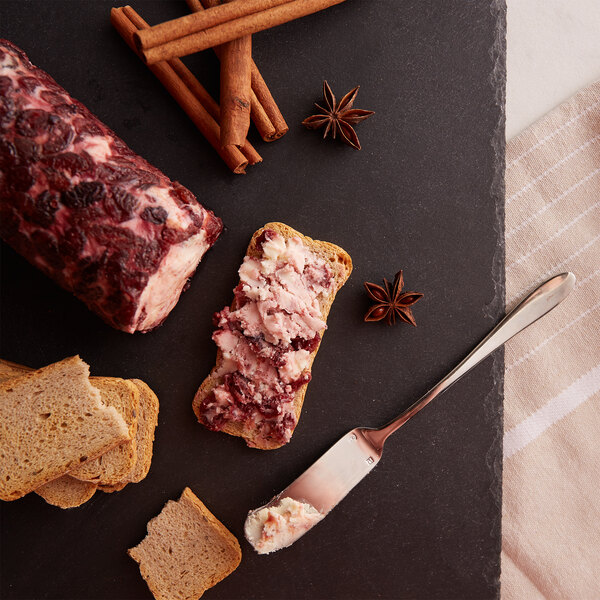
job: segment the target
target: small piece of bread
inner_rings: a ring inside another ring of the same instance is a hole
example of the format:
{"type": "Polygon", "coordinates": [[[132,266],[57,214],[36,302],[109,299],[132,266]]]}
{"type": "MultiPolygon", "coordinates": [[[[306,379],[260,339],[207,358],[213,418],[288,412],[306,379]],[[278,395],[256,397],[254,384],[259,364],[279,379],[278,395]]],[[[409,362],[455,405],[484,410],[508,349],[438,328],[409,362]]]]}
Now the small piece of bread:
{"type": "Polygon", "coordinates": [[[148,535],[137,546],[128,550],[128,554],[139,564],[141,574],[155,598],[159,600],[197,600],[206,590],[215,585],[236,569],[241,560],[241,551],[238,541],[193,493],[187,486],[178,501],[169,501],[158,516],[152,519],[147,526],[148,535]]]}
{"type": "Polygon", "coordinates": [[[77,507],[88,501],[94,494],[97,488],[95,484],[88,482],[78,480],[68,475],[63,476],[35,489],[35,493],[43,498],[47,503],[64,509],[77,507]]]}
{"type": "MultiPolygon", "coordinates": [[[[323,320],[327,320],[330,309],[336,295],[352,272],[352,262],[350,256],[340,247],[328,242],[314,240],[302,234],[290,227],[282,223],[275,222],[267,224],[253,234],[246,253],[247,256],[259,258],[263,254],[257,241],[266,229],[271,230],[281,235],[286,240],[297,236],[314,254],[326,260],[329,264],[334,274],[334,284],[332,292],[327,298],[320,299],[319,303],[323,320]]],[[[255,429],[250,429],[244,423],[236,422],[229,422],[220,430],[230,435],[244,437],[250,446],[266,450],[279,448],[282,444],[276,440],[272,441],[261,439],[258,424],[255,429]]],[[[197,418],[201,421],[200,409],[204,400],[214,388],[223,383],[223,378],[216,375],[223,364],[222,352],[218,349],[215,366],[199,388],[194,398],[192,406],[197,418]]],[[[294,403],[296,426],[299,420],[308,383],[304,384],[295,393],[294,403]]],[[[317,347],[311,354],[309,368],[310,369],[320,346],[321,340],[317,347]]],[[[324,332],[320,331],[321,339],[324,332]]]]}
{"type": "Polygon", "coordinates": [[[15,500],[46,483],[61,476],[86,461],[96,458],[122,442],[130,440],[129,427],[116,409],[102,403],[100,392],[89,382],[89,367],[77,355],[40,369],[0,383],[0,500],[15,500]]]}
{"type": "Polygon", "coordinates": [[[130,381],[118,378],[100,377],[93,377],[92,382],[100,390],[104,403],[117,409],[128,425],[131,441],[116,447],[98,458],[70,471],[69,475],[75,478],[101,485],[113,485],[119,483],[132,471],[137,459],[136,436],[137,431],[140,393],[138,387],[130,381]]]}

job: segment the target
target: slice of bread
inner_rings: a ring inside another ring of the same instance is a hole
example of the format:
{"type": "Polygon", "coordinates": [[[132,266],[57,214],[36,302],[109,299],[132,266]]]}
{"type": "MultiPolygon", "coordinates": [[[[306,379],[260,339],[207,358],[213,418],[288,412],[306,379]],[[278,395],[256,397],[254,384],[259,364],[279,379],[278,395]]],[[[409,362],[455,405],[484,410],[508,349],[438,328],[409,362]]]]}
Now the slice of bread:
{"type": "Polygon", "coordinates": [[[104,403],[117,409],[129,427],[131,441],[118,446],[94,460],[90,461],[70,471],[69,475],[78,479],[102,485],[114,485],[125,479],[132,470],[136,462],[137,456],[136,439],[138,420],[140,392],[138,387],[130,381],[118,378],[100,377],[93,377],[92,382],[100,390],[104,403]]]}
{"type": "MultiPolygon", "coordinates": [[[[352,262],[350,256],[341,248],[331,243],[311,239],[283,223],[273,222],[266,225],[253,234],[247,250],[246,256],[260,258],[262,253],[257,241],[265,229],[274,231],[287,239],[298,237],[315,254],[328,262],[334,273],[334,284],[332,292],[328,297],[319,299],[319,305],[325,322],[335,297],[352,272],[352,262]]],[[[243,437],[251,446],[265,450],[278,448],[283,445],[276,441],[269,441],[260,438],[258,426],[252,427],[239,422],[229,422],[220,430],[230,435],[243,437]]],[[[193,410],[200,421],[200,408],[204,400],[212,390],[224,381],[217,374],[223,362],[222,352],[218,349],[215,367],[201,385],[196,394],[193,401],[193,410]]],[[[295,393],[294,403],[296,426],[299,420],[308,383],[304,384],[295,393]]],[[[309,368],[311,367],[321,342],[311,354],[309,368]]],[[[320,331],[321,341],[324,331],[320,331]]]]}
{"type": "MultiPolygon", "coordinates": [[[[50,504],[62,508],[70,508],[77,507],[89,500],[94,494],[97,488],[96,484],[77,480],[66,474],[39,487],[34,491],[50,504]]],[[[8,379],[13,379],[23,374],[35,370],[28,367],[0,359],[0,381],[4,381],[8,379]]]]}
{"type": "Polygon", "coordinates": [[[131,382],[138,388],[139,394],[139,407],[138,428],[136,437],[137,453],[137,459],[132,470],[126,478],[128,482],[137,483],[143,480],[147,475],[151,464],[153,452],[153,445],[155,434],[155,430],[158,423],[159,401],[156,395],[146,383],[138,379],[132,379],[131,382]]]}
{"type": "Polygon", "coordinates": [[[149,522],[147,528],[148,534],[137,546],[128,550],[128,554],[139,564],[140,571],[150,590],[157,600],[197,600],[206,590],[215,585],[236,569],[241,560],[241,550],[237,539],[225,528],[193,493],[189,488],[185,488],[179,500],[167,502],[160,514],[149,522]]]}
{"type": "Polygon", "coordinates": [[[158,421],[159,403],[158,398],[145,382],[137,379],[128,380],[138,388],[139,394],[139,409],[137,431],[135,439],[136,449],[136,460],[130,471],[123,480],[114,484],[103,484],[97,485],[91,482],[76,479],[67,475],[47,484],[42,489],[34,490],[51,504],[64,508],[78,506],[93,496],[96,489],[109,493],[120,491],[129,483],[137,483],[145,478],[150,468],[153,450],[154,432],[158,421]],[[78,498],[83,498],[86,493],[90,495],[77,504],[78,498]],[[51,489],[56,485],[56,490],[51,489]]]}
{"type": "Polygon", "coordinates": [[[66,474],[35,489],[35,493],[43,498],[47,503],[64,509],[77,507],[88,501],[94,494],[97,488],[95,484],[85,481],[81,481],[67,475],[66,474]]]}
{"type": "MultiPolygon", "coordinates": [[[[122,490],[129,482],[137,483],[145,478],[149,470],[152,458],[154,434],[158,419],[159,405],[158,398],[145,382],[138,379],[128,380],[138,388],[139,394],[139,411],[137,423],[137,431],[135,439],[136,449],[136,460],[130,471],[122,481],[112,485],[98,485],[66,475],[49,482],[34,491],[52,505],[62,508],[70,508],[79,506],[92,497],[97,488],[108,493],[122,490]]],[[[17,377],[24,373],[34,371],[28,367],[0,359],[0,381],[17,377]]],[[[91,382],[97,379],[91,376],[91,382]]],[[[100,380],[108,378],[98,378],[100,380]]]]}
{"type": "Polygon", "coordinates": [[[46,483],[61,476],[86,461],[96,458],[122,442],[130,440],[129,427],[116,409],[103,403],[98,389],[89,382],[89,366],[78,356],[74,356],[32,372],[24,373],[18,377],[0,382],[0,499],[5,500],[17,499],[46,483]]]}
{"type": "Polygon", "coordinates": [[[159,404],[158,398],[146,383],[137,379],[129,380],[138,387],[140,394],[138,425],[136,437],[137,453],[137,459],[131,471],[122,482],[112,485],[103,485],[99,486],[102,491],[109,493],[122,490],[128,483],[137,483],[144,479],[147,475],[152,461],[154,434],[158,422],[159,404]]]}

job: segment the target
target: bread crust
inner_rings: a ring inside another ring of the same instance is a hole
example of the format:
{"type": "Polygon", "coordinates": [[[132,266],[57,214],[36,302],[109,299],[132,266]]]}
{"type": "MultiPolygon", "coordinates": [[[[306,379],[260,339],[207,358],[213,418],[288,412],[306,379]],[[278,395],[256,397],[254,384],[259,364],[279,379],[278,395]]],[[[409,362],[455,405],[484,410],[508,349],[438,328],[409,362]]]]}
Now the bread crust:
{"type": "Polygon", "coordinates": [[[34,490],[36,494],[43,498],[47,503],[60,508],[65,509],[78,507],[88,501],[95,493],[97,486],[92,483],[78,480],[66,474],[39,487],[34,490]]]}
{"type": "Polygon", "coordinates": [[[109,493],[122,490],[128,483],[138,483],[146,477],[150,468],[153,454],[153,443],[158,420],[159,406],[158,398],[146,383],[138,379],[132,379],[131,382],[136,385],[140,393],[138,428],[135,440],[136,444],[137,456],[136,462],[128,475],[121,481],[112,485],[99,485],[100,490],[109,493]]]}
{"type": "Polygon", "coordinates": [[[137,458],[137,448],[136,437],[138,425],[139,402],[140,394],[139,388],[131,381],[119,378],[107,377],[90,377],[91,381],[100,391],[105,404],[115,406],[129,427],[130,440],[117,446],[93,461],[88,461],[79,467],[70,471],[68,475],[82,481],[86,481],[100,485],[114,485],[125,479],[135,466],[137,458]],[[112,404],[113,394],[118,400],[118,404],[112,404]]]}
{"type": "MultiPolygon", "coordinates": [[[[329,242],[316,240],[304,235],[287,225],[279,222],[271,222],[262,227],[253,234],[246,252],[248,257],[259,258],[263,252],[257,243],[258,239],[265,230],[272,230],[279,234],[286,239],[297,237],[315,254],[326,260],[333,270],[335,283],[331,294],[326,298],[322,298],[319,302],[324,321],[327,321],[330,309],[337,293],[348,279],[352,271],[352,261],[348,253],[338,246],[329,242]]],[[[277,449],[285,444],[274,441],[261,440],[257,429],[251,430],[247,429],[244,424],[236,422],[229,422],[220,431],[230,435],[244,438],[253,447],[265,450],[277,449]]],[[[209,393],[224,380],[215,375],[222,364],[223,360],[221,351],[217,350],[215,365],[196,393],[192,405],[196,417],[201,421],[200,408],[202,403],[209,393]]],[[[294,411],[297,425],[299,421],[308,383],[301,386],[297,391],[294,397],[294,411]]],[[[310,371],[323,338],[324,329],[320,332],[320,340],[316,349],[311,353],[309,367],[310,371]]]]}

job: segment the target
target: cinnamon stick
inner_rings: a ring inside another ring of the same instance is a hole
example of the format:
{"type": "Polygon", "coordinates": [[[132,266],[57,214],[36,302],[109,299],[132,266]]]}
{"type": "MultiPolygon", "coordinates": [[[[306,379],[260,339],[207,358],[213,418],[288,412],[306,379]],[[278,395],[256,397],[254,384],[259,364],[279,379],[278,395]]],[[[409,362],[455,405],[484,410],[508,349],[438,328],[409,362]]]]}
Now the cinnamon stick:
{"type": "MultiPolygon", "coordinates": [[[[263,159],[247,141],[241,149],[234,147],[222,148],[220,142],[220,129],[217,121],[219,109],[217,104],[208,94],[197,80],[178,59],[170,62],[160,63],[150,66],[151,70],[186,113],[232,171],[237,174],[244,173],[247,165],[259,162],[263,159]]],[[[111,13],[111,22],[128,45],[137,53],[133,38],[133,34],[140,28],[148,25],[130,6],[123,8],[112,8],[111,13]]]]}
{"type": "Polygon", "coordinates": [[[231,3],[210,8],[202,13],[196,13],[171,21],[175,37],[163,44],[142,50],[142,55],[147,64],[153,64],[159,61],[187,55],[248,35],[282,24],[319,11],[340,3],[345,0],[292,0],[271,8],[271,3],[276,0],[233,0],[231,3]],[[251,3],[254,8],[258,4],[269,8],[248,15],[233,19],[194,33],[188,33],[195,28],[180,27],[177,22],[181,19],[206,14],[235,3],[251,3]]]}
{"type": "Polygon", "coordinates": [[[212,10],[194,13],[186,16],[161,23],[139,33],[135,36],[137,48],[144,49],[151,48],[190,34],[245,16],[273,7],[290,2],[290,0],[232,0],[226,3],[220,3],[212,10]]]}
{"type": "MultiPolygon", "coordinates": [[[[263,140],[269,142],[281,138],[289,129],[287,124],[260,72],[253,59],[251,65],[251,85],[252,89],[251,100],[251,111],[250,116],[263,140]]],[[[220,5],[220,0],[186,0],[191,11],[198,12],[220,5]]],[[[220,59],[222,46],[221,45],[213,48],[220,59]]]]}
{"type": "Polygon", "coordinates": [[[273,127],[274,131],[273,134],[265,128],[264,129],[257,123],[258,115],[255,120],[255,123],[263,140],[268,142],[276,140],[280,138],[289,131],[289,128],[257,66],[253,61],[251,65],[251,82],[252,90],[256,97],[258,105],[262,108],[273,127]]]}
{"type": "Polygon", "coordinates": [[[261,137],[265,141],[272,141],[277,138],[277,132],[263,107],[260,103],[254,91],[251,88],[251,107],[250,116],[258,131],[261,137]]]}
{"type": "MultiPolygon", "coordinates": [[[[240,146],[246,138],[250,124],[251,94],[251,64],[252,58],[251,51],[252,45],[251,36],[247,35],[228,42],[220,46],[220,72],[221,142],[222,146],[233,145],[240,146]]],[[[238,0],[223,0],[227,3],[238,0]]]]}
{"type": "MultiPolygon", "coordinates": [[[[221,116],[220,108],[218,104],[183,63],[179,58],[167,62],[188,88],[196,97],[212,118],[219,124],[221,116]]],[[[249,166],[262,162],[262,158],[246,138],[239,148],[248,161],[249,166]]],[[[124,11],[132,23],[136,26],[138,30],[144,30],[150,27],[146,21],[130,6],[125,6],[124,11]]]]}

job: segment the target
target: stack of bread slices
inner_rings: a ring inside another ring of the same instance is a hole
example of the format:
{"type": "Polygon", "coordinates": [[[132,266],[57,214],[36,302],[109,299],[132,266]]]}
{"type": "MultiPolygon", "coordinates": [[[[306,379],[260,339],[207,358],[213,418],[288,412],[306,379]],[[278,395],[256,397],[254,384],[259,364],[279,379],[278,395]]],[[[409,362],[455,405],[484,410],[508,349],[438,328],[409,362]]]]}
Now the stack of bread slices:
{"type": "Polygon", "coordinates": [[[36,370],[0,359],[0,500],[15,500],[33,491],[51,504],[63,508],[77,507],[91,498],[98,489],[107,492],[119,491],[129,483],[136,483],[145,478],[150,468],[155,428],[157,424],[159,405],[156,395],[143,381],[108,377],[89,377],[89,367],[78,355],[36,370]]]}

